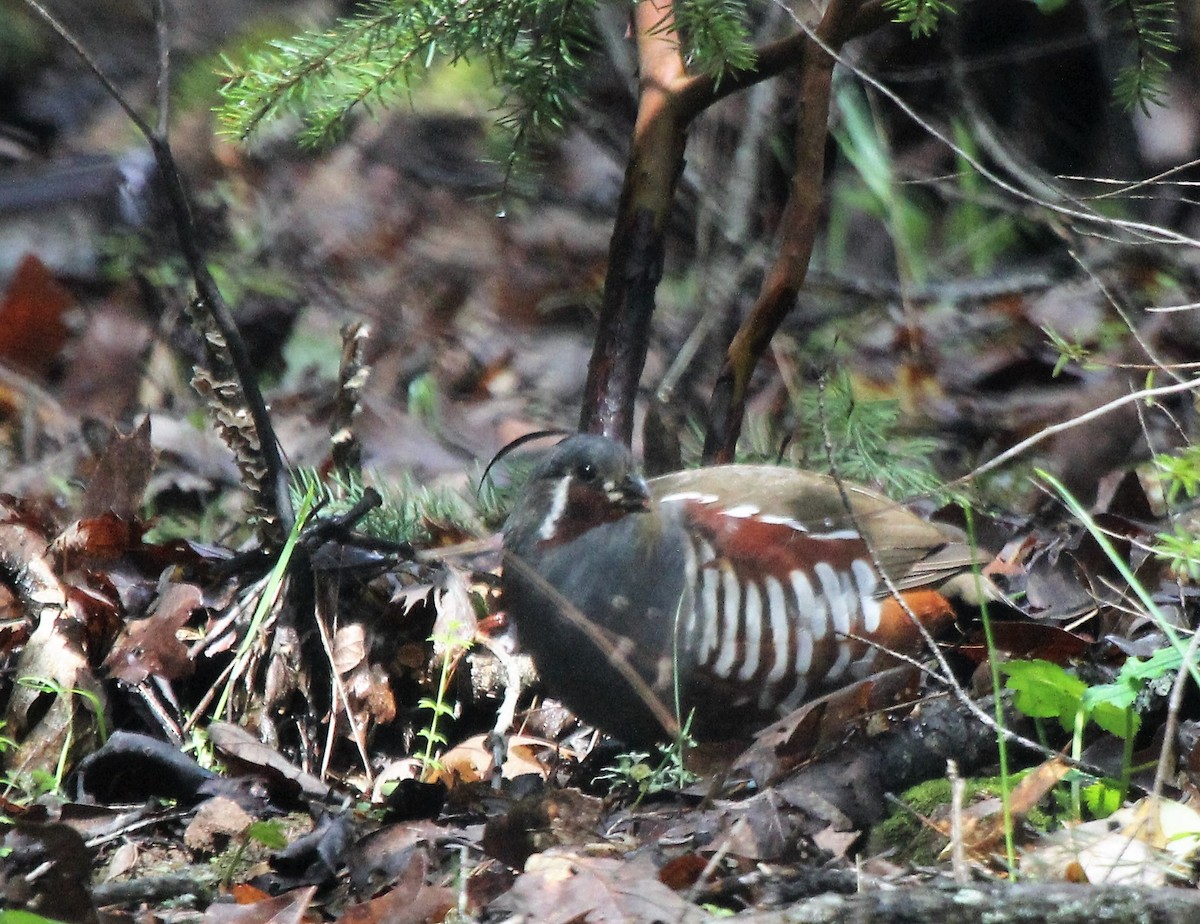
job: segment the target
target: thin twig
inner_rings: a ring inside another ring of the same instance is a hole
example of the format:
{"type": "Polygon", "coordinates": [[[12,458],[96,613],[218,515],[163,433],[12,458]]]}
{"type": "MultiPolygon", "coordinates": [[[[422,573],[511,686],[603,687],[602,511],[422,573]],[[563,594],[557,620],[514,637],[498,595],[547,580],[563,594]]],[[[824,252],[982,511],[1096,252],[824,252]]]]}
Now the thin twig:
{"type": "Polygon", "coordinates": [[[819,47],[837,62],[887,98],[914,123],[998,188],[1021,200],[1045,209],[1062,217],[1083,222],[1092,226],[1114,228],[1125,232],[1144,243],[1163,243],[1200,248],[1200,240],[1175,231],[1148,223],[1115,218],[1082,208],[1074,208],[1036,196],[997,175],[972,152],[959,145],[947,134],[919,115],[909,104],[877,78],[863,70],[839,52],[791,9],[784,5],[785,10],[801,30],[819,47]]]}
{"type": "MultiPolygon", "coordinates": [[[[333,637],[326,623],[327,615],[325,611],[326,594],[319,591],[316,595],[316,604],[314,608],[314,620],[327,661],[329,673],[333,686],[335,702],[331,704],[327,740],[320,773],[322,781],[327,779],[330,759],[333,751],[333,737],[337,728],[336,716],[340,699],[351,734],[359,753],[366,780],[363,791],[371,791],[374,786],[374,773],[367,749],[365,732],[356,716],[350,700],[350,696],[338,667],[335,655],[333,637]]],[[[336,598],[338,591],[336,580],[325,582],[326,590],[336,598]]],[[[330,618],[336,621],[337,615],[336,599],[329,607],[330,618]]]]}
{"type": "Polygon", "coordinates": [[[289,479],[265,402],[257,384],[256,371],[232,314],[208,268],[195,226],[190,200],[166,134],[167,114],[164,99],[169,92],[169,37],[165,22],[165,1],[156,0],[154,6],[159,67],[158,82],[160,107],[158,131],[138,114],[96,61],[70,31],[37,0],[25,0],[26,4],[71,48],[109,93],[149,144],[164,185],[180,247],[190,272],[199,300],[224,339],[259,440],[259,449],[266,472],[264,482],[270,486],[274,513],[284,535],[290,531],[295,519],[290,500],[289,479]]]}
{"type": "Polygon", "coordinates": [[[1049,426],[1023,440],[964,475],[948,483],[947,488],[968,482],[1010,461],[1031,448],[1060,433],[1096,419],[1130,403],[1200,389],[1200,378],[1193,378],[1179,383],[1134,391],[1067,420],[1049,426]]]}
{"type": "Polygon", "coordinates": [[[1184,381],[1183,376],[1164,360],[1159,357],[1155,349],[1132,321],[1126,308],[1087,261],[1078,253],[1076,247],[1067,247],[1067,253],[1084,272],[1105,298],[1108,303],[1121,319],[1129,333],[1149,360],[1154,364],[1154,368],[1178,382],[1184,381]]]}
{"type": "Polygon", "coordinates": [[[951,759],[947,761],[947,776],[951,785],[950,816],[950,842],[952,871],[956,882],[961,885],[966,885],[969,881],[969,874],[966,863],[966,858],[963,821],[964,819],[963,806],[965,794],[965,782],[961,776],[956,761],[951,759]]]}
{"type": "MultiPolygon", "coordinates": [[[[1174,765],[1175,744],[1174,740],[1178,725],[1183,696],[1190,677],[1188,670],[1180,669],[1172,686],[1166,719],[1163,728],[1163,743],[1158,762],[1151,791],[1151,795],[1156,804],[1161,797],[1168,775],[1174,765]]],[[[1184,657],[1184,664],[1194,661],[1200,648],[1200,632],[1193,633],[1184,657]]]]}
{"type": "Polygon", "coordinates": [[[548,602],[559,609],[561,615],[592,644],[630,686],[670,738],[677,739],[680,733],[680,726],[674,715],[631,663],[626,652],[612,642],[612,634],[591,620],[557,589],[538,573],[520,556],[507,552],[503,556],[503,568],[518,571],[522,578],[529,581],[537,592],[543,594],[548,602]]]}
{"type": "MultiPolygon", "coordinates": [[[[941,673],[928,672],[952,692],[955,698],[968,712],[996,735],[1001,735],[1008,741],[1048,758],[1063,757],[1058,752],[1002,726],[979,706],[957,680],[941,648],[923,623],[916,615],[891,576],[881,565],[881,559],[870,537],[860,526],[844,482],[833,462],[833,448],[827,420],[823,412],[819,416],[821,421],[824,446],[830,466],[830,473],[837,487],[851,524],[865,545],[873,565],[891,596],[901,608],[921,636],[925,645],[936,662],[941,673]]],[[[1063,758],[1073,766],[1101,776],[1103,772],[1089,764],[1070,758],[1063,758]]],[[[818,382],[818,398],[823,401],[823,379],[818,382]]]]}

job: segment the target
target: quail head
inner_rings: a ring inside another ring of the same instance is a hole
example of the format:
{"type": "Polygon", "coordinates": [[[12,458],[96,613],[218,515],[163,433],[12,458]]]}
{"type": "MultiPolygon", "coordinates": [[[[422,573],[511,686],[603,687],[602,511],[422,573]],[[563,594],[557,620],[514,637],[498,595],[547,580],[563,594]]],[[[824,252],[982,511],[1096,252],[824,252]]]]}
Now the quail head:
{"type": "Polygon", "coordinates": [[[850,513],[835,480],[825,475],[765,465],[726,465],[670,474],[645,482],[625,446],[597,435],[575,435],[561,442],[537,467],[504,529],[503,604],[514,622],[521,647],[531,654],[547,690],[585,720],[632,744],[662,739],[676,716],[692,716],[691,733],[700,740],[743,737],[819,694],[867,676],[887,661],[880,648],[911,654],[922,649],[922,637],[879,573],[883,569],[911,612],[935,633],[955,616],[939,587],[971,566],[972,556],[960,538],[865,488],[846,484],[850,513]]]}

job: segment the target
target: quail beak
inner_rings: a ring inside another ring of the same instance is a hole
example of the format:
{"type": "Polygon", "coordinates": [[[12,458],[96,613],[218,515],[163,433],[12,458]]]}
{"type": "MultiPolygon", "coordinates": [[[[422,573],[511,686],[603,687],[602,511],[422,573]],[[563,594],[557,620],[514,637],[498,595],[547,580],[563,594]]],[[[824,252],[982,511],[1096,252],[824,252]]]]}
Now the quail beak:
{"type": "Polygon", "coordinates": [[[650,493],[647,483],[640,475],[631,474],[624,477],[618,482],[606,482],[604,486],[607,496],[612,503],[627,510],[644,510],[649,509],[650,499],[650,493]]]}

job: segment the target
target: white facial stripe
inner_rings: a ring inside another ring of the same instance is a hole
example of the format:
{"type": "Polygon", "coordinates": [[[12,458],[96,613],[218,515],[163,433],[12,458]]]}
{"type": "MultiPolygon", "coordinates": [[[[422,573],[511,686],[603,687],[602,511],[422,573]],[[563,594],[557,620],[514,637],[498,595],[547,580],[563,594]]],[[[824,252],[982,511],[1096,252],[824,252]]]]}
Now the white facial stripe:
{"type": "Polygon", "coordinates": [[[845,636],[850,630],[850,610],[837,572],[826,562],[818,562],[814,569],[817,577],[820,582],[823,594],[828,602],[832,619],[832,625],[834,633],[845,636]]]}
{"type": "Polygon", "coordinates": [[[763,579],[766,592],[767,610],[769,616],[775,657],[774,662],[766,679],[768,684],[775,684],[784,678],[788,665],[788,648],[789,634],[788,611],[784,589],[780,581],[772,575],[768,575],[763,579]]]}
{"type": "Polygon", "coordinates": [[[758,515],[760,511],[758,507],[750,504],[742,504],[720,511],[723,515],[736,518],[748,518],[758,515]]]}
{"type": "Polygon", "coordinates": [[[745,624],[745,650],[742,665],[738,673],[738,679],[744,682],[751,680],[758,670],[761,651],[763,620],[761,595],[757,585],[751,582],[746,585],[743,603],[743,609],[745,624]]]}
{"type": "Polygon", "coordinates": [[[855,578],[863,620],[863,630],[865,634],[872,634],[878,630],[881,620],[882,604],[875,596],[875,590],[878,584],[878,578],[869,563],[861,559],[855,559],[852,563],[851,569],[855,578]]]}
{"type": "Polygon", "coordinates": [[[550,540],[555,535],[557,524],[567,505],[571,477],[568,475],[561,478],[555,486],[553,494],[549,513],[539,529],[538,534],[542,540],[550,540]]]}
{"type": "Polygon", "coordinates": [[[768,514],[761,514],[758,518],[760,522],[768,524],[786,526],[800,532],[808,532],[808,528],[803,524],[791,517],[768,514]]]}

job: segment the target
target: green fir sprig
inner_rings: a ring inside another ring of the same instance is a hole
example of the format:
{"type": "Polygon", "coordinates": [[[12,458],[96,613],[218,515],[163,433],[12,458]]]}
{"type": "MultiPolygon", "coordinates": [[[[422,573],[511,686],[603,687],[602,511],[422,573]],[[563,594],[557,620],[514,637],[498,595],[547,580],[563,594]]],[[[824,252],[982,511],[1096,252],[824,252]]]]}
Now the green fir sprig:
{"type": "Polygon", "coordinates": [[[244,139],[265,123],[289,112],[300,112],[305,125],[299,137],[308,144],[324,143],[343,133],[355,112],[394,104],[408,93],[415,80],[438,62],[482,59],[503,91],[501,122],[511,132],[514,152],[524,149],[542,129],[560,125],[580,79],[595,0],[374,0],[354,15],[339,20],[329,29],[272,42],[239,64],[226,60],[219,115],[225,132],[244,139]]]}
{"type": "Polygon", "coordinates": [[[1177,19],[1175,0],[1109,0],[1108,9],[1127,18],[1133,46],[1134,61],[1120,69],[1115,80],[1114,95],[1118,102],[1128,110],[1138,106],[1148,115],[1148,104],[1163,105],[1162,96],[1165,91],[1165,78],[1169,69],[1168,56],[1178,50],[1174,35],[1177,19]]]}
{"type": "MultiPolygon", "coordinates": [[[[588,52],[598,43],[593,16],[598,0],[367,0],[356,14],[335,21],[329,28],[273,42],[238,62],[225,58],[219,117],[225,132],[242,140],[285,114],[298,113],[304,122],[299,137],[306,144],[326,143],[344,133],[355,113],[396,104],[437,63],[476,61],[485,63],[502,97],[497,122],[509,135],[508,171],[513,171],[546,134],[562,127],[580,93],[588,52]]],[[[674,27],[690,70],[717,74],[752,68],[755,60],[743,0],[677,0],[674,27]]]]}

